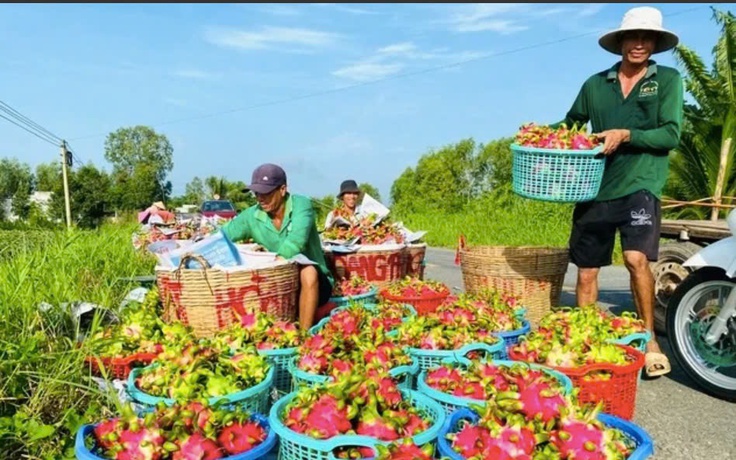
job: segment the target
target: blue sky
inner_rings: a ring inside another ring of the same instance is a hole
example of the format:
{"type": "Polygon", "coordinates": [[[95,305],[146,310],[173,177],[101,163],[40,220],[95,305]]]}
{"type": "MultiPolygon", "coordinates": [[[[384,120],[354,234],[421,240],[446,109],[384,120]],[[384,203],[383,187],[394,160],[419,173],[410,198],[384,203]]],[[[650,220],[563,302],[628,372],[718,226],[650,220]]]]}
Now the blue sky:
{"type": "MultiPolygon", "coordinates": [[[[387,202],[390,186],[406,167],[414,166],[422,154],[468,137],[484,143],[513,134],[523,122],[555,122],[565,114],[586,77],[613,64],[617,57],[602,50],[596,42],[601,32],[618,27],[623,13],[635,4],[585,4],[171,4],[84,4],[35,5],[3,4],[0,8],[0,55],[4,56],[0,82],[3,101],[67,141],[80,159],[110,169],[103,156],[105,136],[119,127],[145,124],[168,136],[174,148],[174,169],[170,177],[177,195],[193,176],[215,175],[248,182],[253,167],[265,162],[279,163],[286,169],[292,191],[315,196],[336,193],[343,178],[376,184],[387,202]]],[[[719,31],[706,4],[652,4],[663,11],[665,27],[678,33],[681,40],[709,62],[719,31]]],[[[58,160],[58,149],[0,119],[0,156],[17,158],[32,165],[58,160]]],[[[660,64],[677,66],[670,52],[654,57],[660,64]]],[[[719,4],[718,9],[736,11],[733,4],[719,4]]]]}

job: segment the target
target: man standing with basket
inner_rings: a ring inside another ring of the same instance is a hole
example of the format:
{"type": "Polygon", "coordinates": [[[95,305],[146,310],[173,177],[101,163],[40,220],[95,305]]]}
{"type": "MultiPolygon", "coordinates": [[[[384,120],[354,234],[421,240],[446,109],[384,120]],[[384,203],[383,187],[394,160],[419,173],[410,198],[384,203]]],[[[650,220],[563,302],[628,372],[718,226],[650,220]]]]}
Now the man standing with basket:
{"type": "Polygon", "coordinates": [[[676,69],[656,64],[650,56],[675,48],[679,40],[675,34],[663,28],[661,11],[650,7],[635,7],[624,15],[620,28],[603,35],[598,41],[602,48],[623,58],[611,68],[595,74],[587,79],[563,122],[569,126],[591,122],[593,133],[603,141],[602,152],[607,158],[599,194],[594,200],[576,204],[569,244],[571,260],[578,268],[576,294],[578,306],[595,304],[598,296],[598,275],[600,268],[611,264],[616,232],[620,232],[625,265],[629,272],[633,298],[639,315],[653,336],[646,349],[646,374],[651,377],[663,375],[671,371],[670,363],[661,350],[654,334],[655,284],[648,262],[657,260],[661,219],[661,195],[668,175],[670,151],[679,145],[683,115],[683,84],[681,76],[676,69]]]}
{"type": "Polygon", "coordinates": [[[253,191],[258,203],[242,212],[230,222],[223,226],[221,230],[232,241],[250,239],[284,259],[289,259],[300,254],[306,257],[317,265],[300,265],[299,318],[300,328],[308,330],[313,324],[317,307],[327,303],[331,295],[334,283],[334,279],[327,266],[315,222],[315,214],[310,197],[288,193],[287,188],[286,174],[282,168],[273,164],[263,164],[254,170],[250,184],[243,191],[253,191]]]}

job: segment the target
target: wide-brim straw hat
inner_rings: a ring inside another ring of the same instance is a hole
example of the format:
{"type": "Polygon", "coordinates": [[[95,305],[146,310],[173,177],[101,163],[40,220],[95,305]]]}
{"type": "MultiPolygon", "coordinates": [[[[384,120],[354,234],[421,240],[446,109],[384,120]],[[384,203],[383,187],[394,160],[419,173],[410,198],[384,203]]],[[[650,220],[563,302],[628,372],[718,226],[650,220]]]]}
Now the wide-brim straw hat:
{"type": "Polygon", "coordinates": [[[630,31],[644,30],[655,32],[659,35],[653,52],[654,54],[670,50],[679,44],[679,38],[675,33],[663,28],[662,22],[662,14],[658,9],[651,7],[635,7],[626,12],[618,29],[610,31],[599,38],[599,43],[602,48],[614,54],[621,55],[621,47],[620,36],[623,32],[630,31]]]}

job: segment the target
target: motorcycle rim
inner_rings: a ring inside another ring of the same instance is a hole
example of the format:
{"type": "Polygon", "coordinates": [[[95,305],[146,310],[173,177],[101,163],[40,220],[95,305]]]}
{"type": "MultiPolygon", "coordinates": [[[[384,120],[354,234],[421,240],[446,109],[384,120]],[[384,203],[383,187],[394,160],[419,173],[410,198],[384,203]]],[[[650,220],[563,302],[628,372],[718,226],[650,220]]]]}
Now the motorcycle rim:
{"type": "Polygon", "coordinates": [[[688,291],[681,300],[681,307],[677,309],[675,320],[676,330],[674,335],[676,342],[689,366],[699,377],[713,385],[736,392],[736,371],[733,367],[736,363],[736,331],[733,330],[735,320],[731,317],[729,331],[714,346],[709,346],[697,334],[706,330],[710,320],[719,312],[729,293],[736,285],[728,281],[714,280],[699,284],[688,291]],[[713,366],[704,359],[703,354],[711,358],[716,357],[719,365],[713,366]],[[721,374],[717,370],[726,368],[732,376],[721,374]]]}

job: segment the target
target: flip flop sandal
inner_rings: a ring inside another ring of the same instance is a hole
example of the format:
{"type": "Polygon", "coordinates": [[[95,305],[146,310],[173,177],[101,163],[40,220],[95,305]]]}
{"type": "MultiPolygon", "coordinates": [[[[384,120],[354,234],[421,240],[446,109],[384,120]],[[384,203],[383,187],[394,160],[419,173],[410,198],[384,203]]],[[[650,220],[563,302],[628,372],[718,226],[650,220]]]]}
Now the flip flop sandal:
{"type": "Polygon", "coordinates": [[[645,363],[646,375],[649,377],[655,377],[665,375],[671,371],[671,366],[667,357],[667,356],[661,353],[650,352],[645,354],[645,363]]]}

